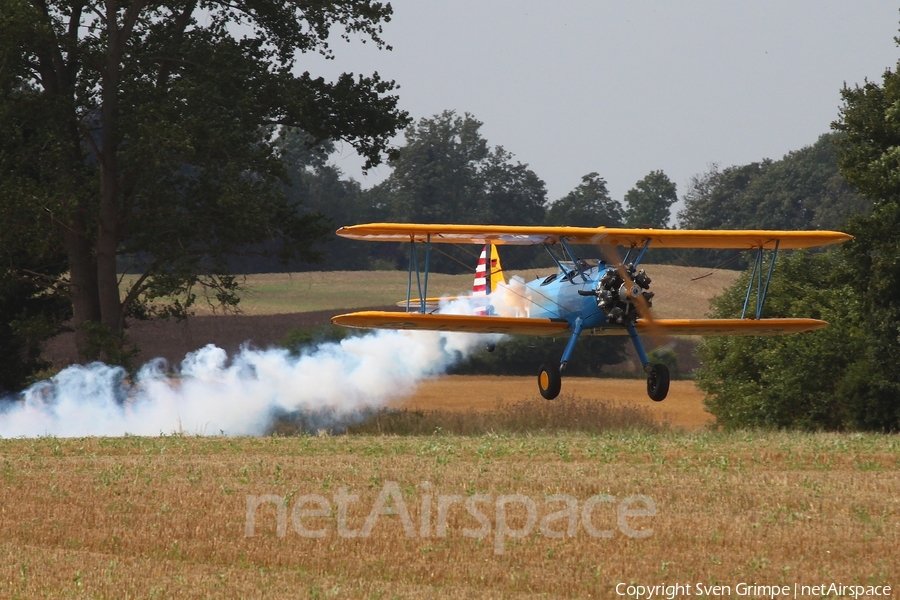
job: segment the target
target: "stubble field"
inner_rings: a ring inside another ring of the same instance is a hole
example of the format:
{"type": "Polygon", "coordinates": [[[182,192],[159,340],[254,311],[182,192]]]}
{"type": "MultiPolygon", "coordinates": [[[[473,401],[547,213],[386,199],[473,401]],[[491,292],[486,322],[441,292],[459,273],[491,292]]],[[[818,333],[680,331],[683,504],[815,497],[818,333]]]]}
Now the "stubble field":
{"type": "Polygon", "coordinates": [[[618,584],[683,584],[711,586],[738,585],[896,584],[900,575],[897,468],[900,464],[900,441],[895,436],[770,433],[649,433],[619,431],[596,435],[582,434],[383,437],[367,436],[218,439],[187,437],[1,441],[0,596],[14,598],[61,597],[84,598],[346,598],[611,598],[618,584]],[[340,495],[354,497],[341,524],[340,495]],[[286,503],[280,533],[277,506],[262,496],[286,503]],[[482,523],[463,504],[472,498],[482,523]],[[373,512],[371,534],[365,535],[365,520],[373,512]],[[571,515],[551,517],[573,503],[571,515]],[[248,537],[248,505],[254,528],[248,537]],[[405,532],[401,505],[410,518],[405,532]],[[569,500],[548,500],[551,495],[567,495],[569,500]],[[388,501],[379,512],[378,496],[388,501]],[[529,502],[535,517],[528,523],[529,502]]]}
{"type": "MultiPolygon", "coordinates": [[[[406,298],[407,273],[402,271],[348,271],[262,274],[248,275],[242,280],[248,291],[242,295],[240,310],[247,315],[266,315],[391,305],[406,298]]],[[[651,288],[656,294],[653,301],[656,315],[661,318],[703,318],[708,310],[708,301],[737,279],[739,272],[734,270],[699,268],[670,265],[643,265],[652,279],[651,288]]],[[[436,297],[470,292],[474,274],[454,275],[430,274],[427,296],[436,297]]],[[[510,270],[505,277],[519,276],[528,281],[557,271],[553,269],[510,270]]],[[[214,313],[202,300],[194,307],[198,315],[214,313]]],[[[415,278],[413,284],[413,297],[418,297],[415,278]]]]}
{"type": "MultiPolygon", "coordinates": [[[[713,417],[704,410],[702,393],[691,380],[672,381],[669,394],[665,401],[655,403],[648,398],[645,379],[603,379],[580,377],[565,377],[563,381],[563,396],[576,398],[586,401],[639,410],[652,422],[685,431],[698,431],[713,423],[713,417]]],[[[538,396],[537,377],[447,376],[424,381],[411,396],[399,398],[391,403],[392,407],[421,411],[435,410],[451,412],[492,411],[500,404],[512,404],[525,401],[554,406],[553,402],[547,403],[538,396]]]]}

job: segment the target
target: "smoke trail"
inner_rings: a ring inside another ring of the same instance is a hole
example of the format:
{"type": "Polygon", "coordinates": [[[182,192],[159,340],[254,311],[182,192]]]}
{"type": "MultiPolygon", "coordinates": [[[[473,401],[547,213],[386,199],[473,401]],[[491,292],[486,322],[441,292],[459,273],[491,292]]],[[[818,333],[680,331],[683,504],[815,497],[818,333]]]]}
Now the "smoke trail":
{"type": "MultiPolygon", "coordinates": [[[[211,344],[186,356],[175,379],[168,374],[165,360],[156,359],[143,366],[133,381],[127,381],[125,370],[100,363],[67,368],[48,381],[41,382],[26,390],[21,401],[7,402],[0,417],[0,437],[54,435],[62,437],[84,436],[155,435],[177,432],[212,435],[262,435],[269,429],[275,416],[299,412],[326,415],[334,419],[351,419],[366,409],[380,408],[390,399],[410,393],[422,378],[442,373],[485,341],[485,336],[457,333],[414,331],[381,331],[318,346],[298,357],[283,349],[256,350],[245,347],[229,360],[225,351],[211,344]]],[[[448,312],[468,312],[470,308],[455,302],[448,312]]]]}

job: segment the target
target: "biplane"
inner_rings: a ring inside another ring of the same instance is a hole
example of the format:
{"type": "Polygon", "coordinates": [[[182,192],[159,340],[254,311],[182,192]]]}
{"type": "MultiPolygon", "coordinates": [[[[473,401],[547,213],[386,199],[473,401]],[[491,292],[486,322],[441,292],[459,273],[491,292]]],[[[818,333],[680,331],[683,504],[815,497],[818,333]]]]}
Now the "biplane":
{"type": "Polygon", "coordinates": [[[581,335],[629,335],[647,377],[647,393],[653,401],[662,401],[668,394],[670,375],[666,365],[649,361],[640,336],[781,335],[809,331],[828,326],[826,321],[809,318],[763,318],[762,314],[778,251],[830,245],[853,239],[849,234],[831,231],[722,230],[673,230],[649,229],[380,223],[341,227],[337,235],[358,240],[408,243],[410,251],[406,312],[366,311],[335,316],[331,322],[346,327],[550,336],[568,336],[568,342],[559,361],[543,363],[538,372],[539,391],[548,401],[559,396],[562,376],[581,335]],[[692,248],[744,250],[755,253],[741,318],[725,319],[657,319],[652,314],[651,278],[640,265],[649,248],[692,248]],[[505,302],[483,302],[474,314],[442,314],[436,310],[436,299],[426,298],[432,244],[475,244],[484,246],[473,296],[503,295],[505,302]],[[558,266],[557,273],[525,283],[503,279],[495,246],[509,245],[543,245],[558,266]],[[593,245],[601,250],[599,259],[585,259],[575,255],[572,246],[593,245]],[[419,265],[417,246],[424,244],[424,278],[419,265]],[[412,298],[413,270],[419,297],[412,298]],[[767,269],[764,253],[770,253],[767,269]],[[618,248],[626,249],[623,258],[618,248]]]}

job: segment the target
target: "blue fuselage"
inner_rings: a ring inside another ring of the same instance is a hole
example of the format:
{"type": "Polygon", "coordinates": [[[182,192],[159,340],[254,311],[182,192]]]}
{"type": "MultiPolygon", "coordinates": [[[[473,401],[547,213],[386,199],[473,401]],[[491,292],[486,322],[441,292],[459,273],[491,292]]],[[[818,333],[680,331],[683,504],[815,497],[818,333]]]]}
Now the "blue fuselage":
{"type": "Polygon", "coordinates": [[[582,317],[584,329],[606,326],[607,317],[598,307],[596,296],[592,295],[584,296],[578,294],[579,290],[592,291],[596,289],[600,278],[604,273],[613,268],[603,263],[594,266],[588,266],[583,269],[584,278],[578,270],[562,271],[542,279],[537,279],[526,284],[527,293],[531,300],[530,317],[535,318],[561,318],[567,320],[571,326],[578,317],[582,317]]]}

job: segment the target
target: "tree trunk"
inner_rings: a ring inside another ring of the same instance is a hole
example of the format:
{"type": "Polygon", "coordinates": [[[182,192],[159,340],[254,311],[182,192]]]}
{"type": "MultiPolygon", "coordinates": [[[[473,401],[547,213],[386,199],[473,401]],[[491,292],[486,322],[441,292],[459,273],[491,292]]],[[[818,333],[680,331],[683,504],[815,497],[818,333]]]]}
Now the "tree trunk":
{"type": "Polygon", "coordinates": [[[96,359],[96,351],[91,348],[88,330],[83,326],[87,323],[99,323],[101,316],[98,293],[96,264],[93,259],[91,242],[86,235],[83,215],[76,213],[73,217],[69,227],[65,229],[65,240],[70,272],[70,297],[73,307],[73,318],[75,330],[76,347],[80,356],[85,359],[96,359]]]}
{"type": "Polygon", "coordinates": [[[97,278],[101,324],[115,337],[120,338],[124,327],[123,314],[116,270],[116,253],[120,240],[118,167],[117,154],[119,137],[118,124],[118,94],[120,67],[120,32],[117,20],[117,8],[115,0],[107,0],[107,27],[108,39],[106,68],[104,74],[102,97],[103,138],[101,152],[101,203],[99,216],[97,246],[97,278]]]}

